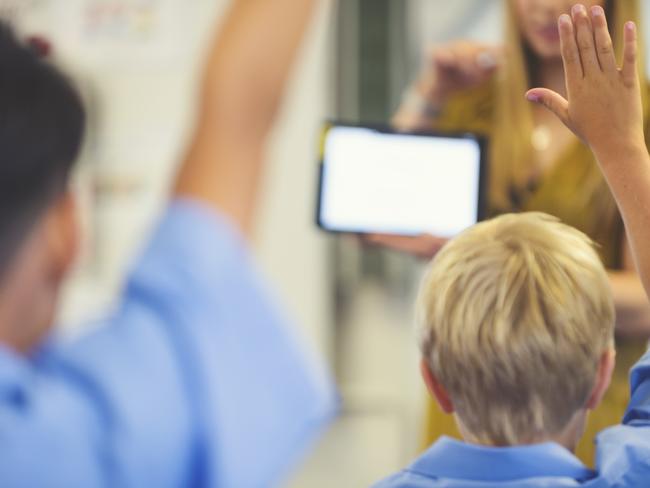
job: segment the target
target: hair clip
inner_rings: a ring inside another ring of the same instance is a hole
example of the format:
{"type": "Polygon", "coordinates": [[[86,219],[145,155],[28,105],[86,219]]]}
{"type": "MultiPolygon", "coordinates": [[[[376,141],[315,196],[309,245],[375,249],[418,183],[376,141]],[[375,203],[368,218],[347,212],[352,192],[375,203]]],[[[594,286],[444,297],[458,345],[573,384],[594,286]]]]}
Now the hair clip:
{"type": "Polygon", "coordinates": [[[51,54],[52,48],[51,43],[44,38],[40,36],[29,36],[27,39],[27,45],[38,57],[42,58],[46,58],[51,54]]]}

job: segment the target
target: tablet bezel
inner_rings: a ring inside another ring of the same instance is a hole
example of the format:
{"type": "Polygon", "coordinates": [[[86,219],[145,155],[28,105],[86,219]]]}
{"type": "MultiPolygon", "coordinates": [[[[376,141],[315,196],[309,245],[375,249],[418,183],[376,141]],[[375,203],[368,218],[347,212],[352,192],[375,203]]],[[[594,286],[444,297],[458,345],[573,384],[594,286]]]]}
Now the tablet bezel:
{"type": "MultiPolygon", "coordinates": [[[[321,141],[325,142],[328,132],[335,127],[369,129],[380,133],[435,138],[469,139],[477,142],[479,146],[480,157],[479,162],[479,192],[477,201],[476,218],[477,222],[484,220],[487,214],[486,201],[488,175],[487,168],[488,139],[482,134],[467,132],[421,131],[401,131],[384,124],[353,123],[338,121],[331,121],[324,124],[321,141]]],[[[418,234],[410,234],[383,232],[373,232],[365,230],[343,230],[326,227],[323,223],[321,217],[324,184],[325,154],[325,144],[323,144],[318,167],[317,187],[316,224],[323,231],[334,234],[367,234],[378,233],[391,235],[414,236],[418,234]]]]}

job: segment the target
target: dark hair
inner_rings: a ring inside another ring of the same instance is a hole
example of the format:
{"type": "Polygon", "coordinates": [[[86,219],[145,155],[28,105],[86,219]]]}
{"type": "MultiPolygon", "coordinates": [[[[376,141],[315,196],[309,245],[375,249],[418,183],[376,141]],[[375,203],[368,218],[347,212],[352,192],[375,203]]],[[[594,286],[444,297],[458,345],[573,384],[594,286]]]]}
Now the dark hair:
{"type": "Polygon", "coordinates": [[[28,45],[20,43],[9,26],[0,21],[0,273],[2,273],[29,231],[48,206],[66,190],[71,170],[79,152],[83,136],[85,116],[81,98],[68,79],[28,45]]]}

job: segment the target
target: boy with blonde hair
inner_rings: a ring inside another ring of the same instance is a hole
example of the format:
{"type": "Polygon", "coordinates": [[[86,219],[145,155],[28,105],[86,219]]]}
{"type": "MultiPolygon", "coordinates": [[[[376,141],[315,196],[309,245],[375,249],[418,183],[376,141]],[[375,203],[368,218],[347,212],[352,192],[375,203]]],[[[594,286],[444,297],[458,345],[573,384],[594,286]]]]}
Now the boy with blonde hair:
{"type": "MultiPolygon", "coordinates": [[[[380,483],[379,487],[538,487],[543,486],[650,487],[650,352],[631,370],[631,400],[622,424],[602,432],[597,438],[597,469],[588,469],[573,454],[589,411],[598,405],[610,382],[615,359],[613,346],[614,310],[606,274],[588,237],[544,214],[507,215],[473,227],[449,243],[434,260],[421,288],[419,306],[421,326],[422,375],[430,392],[446,412],[454,414],[466,442],[442,438],[407,469],[380,483]]],[[[642,237],[648,234],[648,206],[638,208],[639,203],[650,202],[650,172],[643,137],[639,82],[636,70],[636,38],[634,24],[626,25],[625,61],[621,70],[616,65],[602,7],[594,7],[590,13],[581,4],[572,9],[572,17],[562,16],[559,23],[570,101],[540,88],[528,93],[530,99],[547,105],[594,150],[623,209],[643,275],[645,254],[639,251],[642,237]],[[639,178],[618,175],[612,168],[615,161],[628,160],[628,171],[639,178]]],[[[645,283],[650,282],[650,266],[646,266],[645,283]]]]}

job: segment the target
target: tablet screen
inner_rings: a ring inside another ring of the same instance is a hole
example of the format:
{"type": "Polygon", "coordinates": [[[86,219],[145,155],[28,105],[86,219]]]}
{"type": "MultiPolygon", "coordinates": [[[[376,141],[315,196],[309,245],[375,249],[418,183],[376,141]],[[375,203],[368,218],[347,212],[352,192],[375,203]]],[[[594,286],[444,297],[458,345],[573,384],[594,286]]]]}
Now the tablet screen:
{"type": "Polygon", "coordinates": [[[442,237],[451,237],[477,222],[479,214],[481,183],[481,144],[476,138],[394,133],[363,127],[335,126],[326,133],[322,170],[318,221],[321,227],[332,231],[362,233],[385,233],[405,235],[428,233],[442,237]]]}

